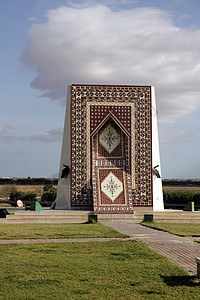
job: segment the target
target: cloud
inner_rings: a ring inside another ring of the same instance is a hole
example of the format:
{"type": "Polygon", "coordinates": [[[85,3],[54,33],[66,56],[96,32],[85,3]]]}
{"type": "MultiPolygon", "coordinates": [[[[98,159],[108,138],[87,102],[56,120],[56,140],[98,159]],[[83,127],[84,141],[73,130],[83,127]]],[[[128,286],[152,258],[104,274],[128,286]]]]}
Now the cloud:
{"type": "Polygon", "coordinates": [[[63,133],[63,129],[61,128],[57,128],[53,129],[44,133],[44,134],[39,135],[27,136],[23,136],[19,138],[21,141],[34,142],[40,142],[44,143],[49,142],[60,142],[62,139],[63,133]]]}
{"type": "Polygon", "coordinates": [[[181,142],[187,140],[187,141],[190,140],[193,135],[192,134],[192,133],[179,128],[161,128],[159,131],[160,141],[161,143],[166,144],[172,143],[173,144],[179,142],[181,142]]]}
{"type": "Polygon", "coordinates": [[[200,30],[194,29],[182,29],[174,25],[172,15],[163,10],[145,7],[126,10],[114,10],[104,5],[97,4],[85,7],[62,7],[48,11],[46,23],[32,24],[30,31],[30,39],[21,59],[23,63],[35,70],[35,76],[30,86],[40,90],[42,95],[51,99],[64,103],[68,84],[77,83],[150,85],[156,85],[157,108],[159,113],[158,118],[161,123],[174,123],[180,118],[192,113],[200,108],[199,94],[200,90],[199,80],[200,76],[200,54],[199,50],[200,38],[200,30]]]}
{"type": "Polygon", "coordinates": [[[5,125],[0,123],[0,134],[5,134],[10,127],[9,127],[5,125]]]}
{"type": "Polygon", "coordinates": [[[61,128],[56,128],[46,132],[45,133],[40,135],[22,136],[16,136],[8,135],[7,133],[6,126],[2,124],[0,124],[0,141],[2,144],[15,142],[17,141],[30,142],[34,143],[35,142],[43,143],[56,142],[60,142],[62,139],[63,133],[63,129],[61,128]]]}
{"type": "Polygon", "coordinates": [[[171,9],[176,6],[183,4],[185,1],[186,0],[176,0],[172,1],[172,3],[170,5],[170,7],[171,9]]]}
{"type": "Polygon", "coordinates": [[[6,133],[10,130],[8,129],[12,129],[10,127],[5,125],[1,123],[0,124],[0,143],[8,143],[13,142],[17,139],[16,138],[15,136],[10,136],[6,133]]]}
{"type": "Polygon", "coordinates": [[[39,21],[38,18],[33,17],[29,17],[26,19],[32,22],[38,22],[39,21]]]}

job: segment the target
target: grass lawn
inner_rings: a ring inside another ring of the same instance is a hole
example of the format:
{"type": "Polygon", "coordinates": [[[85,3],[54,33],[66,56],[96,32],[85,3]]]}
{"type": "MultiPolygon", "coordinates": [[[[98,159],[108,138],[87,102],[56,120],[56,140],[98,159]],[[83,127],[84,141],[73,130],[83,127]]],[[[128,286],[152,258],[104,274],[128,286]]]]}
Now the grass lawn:
{"type": "Polygon", "coordinates": [[[90,238],[94,237],[95,238],[123,238],[128,236],[113,229],[113,228],[105,226],[102,224],[99,223],[95,224],[0,224],[0,239],[38,239],[43,238],[41,239],[48,238],[48,239],[55,238],[90,238]]]}
{"type": "Polygon", "coordinates": [[[188,223],[158,223],[154,221],[152,222],[143,222],[142,225],[162,230],[176,235],[183,236],[191,236],[196,237],[194,236],[200,237],[200,224],[188,223]]]}
{"type": "Polygon", "coordinates": [[[18,300],[29,299],[129,299],[199,299],[200,291],[200,283],[198,279],[189,275],[184,271],[166,258],[160,255],[141,242],[123,241],[119,242],[88,243],[71,243],[29,244],[19,244],[1,245],[0,252],[1,267],[0,272],[1,287],[0,292],[0,299],[18,300]]]}

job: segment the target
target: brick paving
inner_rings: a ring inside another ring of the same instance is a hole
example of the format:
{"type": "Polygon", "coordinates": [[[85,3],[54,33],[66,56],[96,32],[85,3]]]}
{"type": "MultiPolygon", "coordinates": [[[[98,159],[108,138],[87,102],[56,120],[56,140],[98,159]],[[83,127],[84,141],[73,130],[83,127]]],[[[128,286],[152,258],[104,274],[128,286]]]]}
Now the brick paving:
{"type": "Polygon", "coordinates": [[[55,239],[51,238],[53,239],[6,239],[8,240],[4,239],[0,240],[0,244],[14,244],[18,243],[22,244],[35,243],[61,243],[82,242],[100,242],[117,241],[121,241],[132,240],[136,240],[133,238],[73,238],[69,239],[65,238],[61,239],[55,239]]]}
{"type": "Polygon", "coordinates": [[[200,257],[200,244],[195,242],[195,240],[199,240],[200,238],[196,237],[197,238],[191,237],[181,237],[165,232],[140,225],[140,224],[128,222],[105,221],[101,223],[112,227],[118,231],[129,235],[133,237],[146,243],[150,247],[159,253],[167,257],[181,267],[186,270],[189,274],[193,275],[197,275],[197,265],[195,261],[195,257],[200,257]]]}

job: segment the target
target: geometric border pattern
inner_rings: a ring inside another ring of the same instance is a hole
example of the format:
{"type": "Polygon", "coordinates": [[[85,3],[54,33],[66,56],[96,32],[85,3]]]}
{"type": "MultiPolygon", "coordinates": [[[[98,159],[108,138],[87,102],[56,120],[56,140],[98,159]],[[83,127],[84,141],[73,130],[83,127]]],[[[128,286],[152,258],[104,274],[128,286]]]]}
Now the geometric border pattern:
{"type": "Polygon", "coordinates": [[[133,198],[131,180],[129,162],[130,153],[129,148],[129,138],[123,133],[123,137],[124,143],[122,144],[123,150],[123,157],[119,158],[108,157],[104,157],[98,158],[97,150],[98,140],[98,132],[93,139],[93,144],[92,157],[93,161],[92,163],[93,167],[92,169],[93,191],[93,202],[94,212],[100,214],[100,213],[113,214],[122,214],[120,213],[133,214],[133,198]],[[107,199],[103,195],[101,189],[101,182],[106,178],[104,177],[111,172],[117,176],[122,183],[123,181],[123,193],[119,197],[114,203],[108,200],[102,202],[103,199],[107,199]]]}
{"type": "MultiPolygon", "coordinates": [[[[133,189],[135,185],[135,138],[134,129],[135,131],[133,124],[135,123],[135,119],[134,104],[132,103],[111,102],[102,102],[104,103],[98,102],[87,102],[87,120],[89,120],[87,123],[86,127],[87,145],[87,179],[88,185],[90,184],[91,172],[91,152],[90,154],[91,146],[91,136],[92,132],[91,127],[93,129],[92,124],[93,126],[91,111],[91,106],[98,106],[101,110],[101,107],[106,107],[110,108],[111,107],[112,114],[116,107],[122,108],[125,107],[131,111],[129,111],[130,117],[127,121],[126,124],[122,123],[123,119],[120,119],[121,123],[117,125],[119,125],[119,127],[123,125],[125,125],[125,127],[123,126],[122,131],[126,133],[126,135],[130,135],[131,144],[130,148],[131,154],[131,164],[130,162],[131,167],[132,183],[133,189]]],[[[119,116],[115,116],[117,117],[118,120],[119,116]]],[[[97,125],[100,126],[100,124],[97,125]]]]}
{"type": "Polygon", "coordinates": [[[71,88],[71,202],[72,208],[78,206],[93,206],[93,193],[91,185],[92,178],[88,176],[88,172],[91,172],[91,166],[88,166],[89,161],[87,156],[91,149],[87,149],[87,142],[90,138],[87,133],[88,116],[87,111],[87,104],[97,103],[105,105],[115,103],[115,105],[130,105],[134,107],[134,123],[130,126],[135,130],[130,133],[134,135],[134,147],[131,143],[131,149],[134,153],[134,174],[135,185],[132,189],[133,195],[133,206],[152,206],[152,169],[151,171],[152,151],[151,139],[152,133],[151,106],[151,86],[114,86],[92,85],[72,85],[71,88]]]}

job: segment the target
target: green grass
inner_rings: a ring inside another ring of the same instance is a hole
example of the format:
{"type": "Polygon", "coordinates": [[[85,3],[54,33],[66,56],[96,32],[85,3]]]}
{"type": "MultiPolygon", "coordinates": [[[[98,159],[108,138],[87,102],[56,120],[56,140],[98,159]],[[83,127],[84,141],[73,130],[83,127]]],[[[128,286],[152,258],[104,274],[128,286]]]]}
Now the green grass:
{"type": "Polygon", "coordinates": [[[196,237],[200,236],[200,224],[184,223],[158,223],[154,221],[152,222],[143,222],[142,225],[165,231],[176,235],[183,236],[191,236],[196,237]]]}
{"type": "Polygon", "coordinates": [[[14,215],[15,213],[15,211],[7,209],[8,213],[14,215]]]}
{"type": "Polygon", "coordinates": [[[1,245],[0,252],[1,267],[0,272],[1,287],[0,292],[0,299],[6,300],[41,299],[133,299],[139,300],[144,299],[199,299],[200,291],[200,285],[199,280],[192,276],[189,276],[186,272],[164,257],[160,255],[141,242],[123,241],[121,242],[83,243],[65,243],[35,244],[21,244],[1,245]]]}
{"type": "Polygon", "coordinates": [[[95,224],[0,224],[0,239],[40,239],[40,238],[44,239],[59,238],[94,238],[124,238],[128,236],[113,229],[113,228],[105,226],[102,224],[99,223],[95,224]]]}

